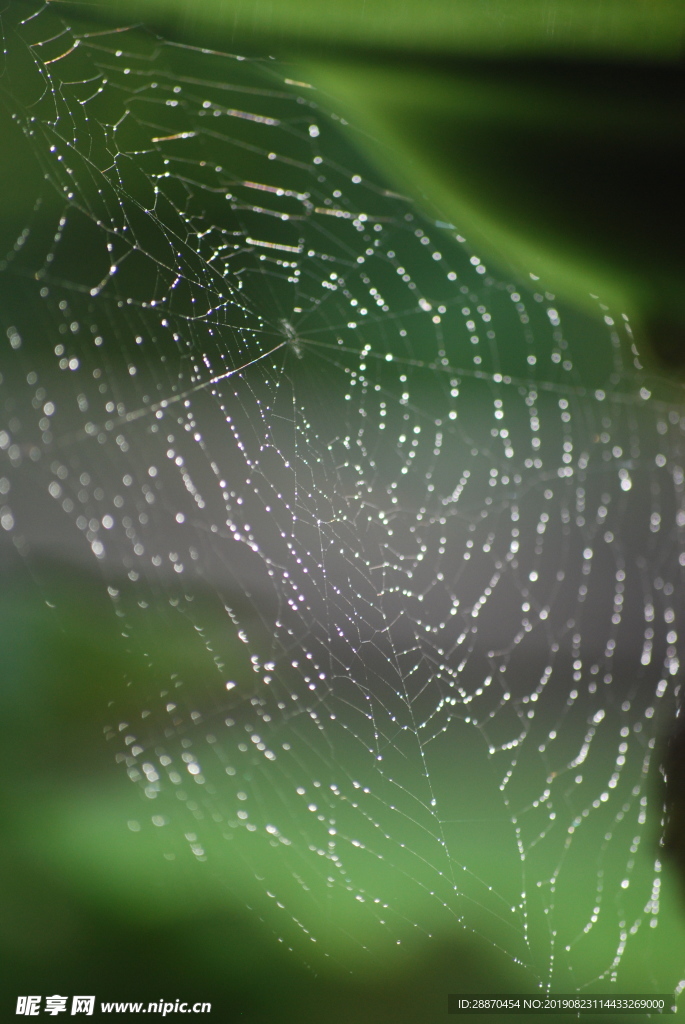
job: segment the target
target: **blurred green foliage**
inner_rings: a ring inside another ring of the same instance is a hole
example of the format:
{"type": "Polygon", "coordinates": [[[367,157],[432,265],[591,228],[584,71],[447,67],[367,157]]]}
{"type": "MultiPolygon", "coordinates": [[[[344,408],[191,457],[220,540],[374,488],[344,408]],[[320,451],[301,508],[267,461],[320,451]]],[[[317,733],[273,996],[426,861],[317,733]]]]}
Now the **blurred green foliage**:
{"type": "MultiPolygon", "coordinates": [[[[122,617],[114,615],[101,579],[73,566],[46,563],[5,571],[0,597],[0,647],[3,653],[3,685],[0,695],[0,738],[3,821],[0,951],[3,962],[3,1020],[12,1018],[17,993],[97,994],[98,999],[212,1001],[212,1019],[241,1019],[252,1022],[329,1020],[334,1024],[445,1020],[447,992],[531,992],[531,976],[507,954],[504,930],[501,949],[485,944],[470,930],[428,933],[415,925],[402,891],[396,892],[396,909],[407,915],[406,928],[393,930],[387,950],[371,945],[350,971],[350,960],[329,955],[327,943],[290,950],[279,939],[278,912],[254,878],[257,863],[251,855],[249,833],[242,831],[230,847],[219,838],[202,861],[193,856],[179,830],[150,826],[149,812],[175,813],[163,792],[152,804],[114,763],[113,749],[104,736],[133,692],[154,695],[182,676],[188,706],[208,706],[208,668],[174,616],[175,636],[165,626],[165,601],[153,609],[159,620],[140,614],[132,643],[122,644],[122,617]]],[[[656,966],[645,954],[650,937],[629,947],[630,977],[637,990],[659,984],[654,971],[674,971],[685,936],[678,913],[665,894],[660,926],[672,939],[672,957],[656,966]]],[[[344,932],[343,908],[320,898],[320,931],[344,932]]],[[[221,624],[209,596],[196,594],[206,629],[221,624]]],[[[238,647],[229,668],[239,682],[247,676],[238,647]]],[[[139,605],[124,601],[126,634],[139,605]]],[[[278,885],[286,882],[292,866],[284,860],[278,885]]]]}

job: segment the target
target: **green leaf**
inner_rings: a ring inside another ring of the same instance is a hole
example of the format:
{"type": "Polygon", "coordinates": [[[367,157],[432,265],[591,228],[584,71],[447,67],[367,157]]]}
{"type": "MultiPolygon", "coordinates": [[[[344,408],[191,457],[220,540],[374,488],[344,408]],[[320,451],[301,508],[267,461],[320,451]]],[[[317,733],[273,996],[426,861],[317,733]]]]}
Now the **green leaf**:
{"type": "MultiPolygon", "coordinates": [[[[655,5],[639,0],[498,0],[339,0],[331,5],[316,0],[207,0],[200,4],[189,0],[145,0],[144,21],[187,39],[201,36],[207,45],[237,48],[254,45],[263,53],[276,47],[280,53],[308,52],[313,48],[353,48],[412,51],[433,54],[484,54],[498,56],[520,54],[552,54],[673,59],[682,53],[684,15],[682,3],[665,0],[655,5]]],[[[86,4],[53,4],[90,17],[111,17],[121,24],[141,17],[141,5],[131,0],[104,0],[86,4]]]]}
{"type": "Polygon", "coordinates": [[[454,61],[431,66],[418,62],[401,67],[384,64],[319,63],[308,68],[312,80],[332,97],[342,97],[351,122],[366,133],[358,137],[399,187],[423,198],[440,218],[451,221],[484,259],[492,258],[518,276],[537,275],[550,287],[581,305],[590,305],[590,293],[646,322],[658,315],[685,324],[685,305],[682,288],[685,264],[676,209],[685,145],[679,112],[681,71],[667,67],[532,61],[523,62],[454,61]]]}

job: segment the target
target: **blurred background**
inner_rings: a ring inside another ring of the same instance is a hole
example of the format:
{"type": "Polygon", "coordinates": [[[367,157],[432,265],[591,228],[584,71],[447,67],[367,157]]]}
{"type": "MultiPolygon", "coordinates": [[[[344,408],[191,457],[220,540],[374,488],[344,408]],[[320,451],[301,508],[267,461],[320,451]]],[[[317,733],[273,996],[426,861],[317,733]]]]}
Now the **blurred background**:
{"type": "MultiPolygon", "coordinates": [[[[541,954],[525,959],[507,921],[497,922],[487,893],[455,921],[425,897],[435,880],[430,865],[406,881],[377,861],[366,880],[393,897],[382,938],[340,892],[310,895],[312,875],[294,885],[293,861],[258,849],[240,828],[232,839],[180,818],[173,786],[147,792],[133,744],[160,753],[234,718],[241,728],[255,712],[251,651],[267,651],[280,610],[263,561],[222,553],[204,515],[189,542],[177,538],[176,480],[148,469],[166,443],[152,432],[159,402],[192,400],[185,433],[201,432],[210,454],[185,458],[195,485],[219,463],[237,494],[250,475],[234,455],[236,439],[253,454],[268,435],[250,441],[264,402],[274,422],[301,401],[305,423],[290,431],[298,443],[346,420],[340,375],[359,365],[359,350],[311,365],[306,339],[338,344],[343,306],[303,315],[304,358],[292,343],[274,371],[240,377],[242,392],[194,393],[205,367],[218,376],[287,341],[293,294],[311,299],[312,280],[291,287],[300,226],[277,217],[271,238],[282,262],[265,273],[257,228],[264,214],[243,198],[272,158],[253,132],[280,118],[279,169],[289,202],[311,175],[312,113],[297,121],[265,54],[281,60],[301,98],[316,84],[316,132],[327,123],[323,166],[344,217],[350,167],[373,185],[364,202],[425,296],[440,296],[448,285],[439,247],[455,263],[464,293],[441,315],[444,324],[484,288],[499,338],[460,381],[466,414],[446,458],[452,468],[475,437],[471,473],[506,463],[486,452],[485,388],[507,373],[579,412],[575,448],[598,443],[603,423],[587,396],[614,386],[626,411],[611,442],[638,443],[644,456],[616,462],[636,480],[630,497],[617,474],[587,484],[588,505],[611,485],[622,502],[614,530],[641,573],[629,574],[621,649],[622,693],[641,711],[654,702],[632,784],[648,801],[630,870],[640,893],[652,878],[663,818],[657,761],[678,707],[676,668],[662,709],[652,700],[660,670],[641,667],[642,579],[679,621],[679,536],[672,528],[655,538],[648,525],[656,510],[675,523],[679,500],[650,468],[663,447],[670,466],[679,462],[681,386],[670,370],[682,363],[683,271],[677,201],[682,150],[682,12],[679,6],[535,4],[337,4],[333,12],[301,4],[159,3],[149,3],[149,31],[129,32],[122,47],[137,78],[129,89],[111,28],[141,14],[123,2],[41,12],[14,2],[3,15],[8,51],[0,96],[0,280],[3,336],[0,489],[2,523],[0,613],[4,810],[3,999],[9,1019],[19,994],[94,993],[101,999],[212,1001],[214,1016],[259,1020],[439,1020],[445,1015],[447,992],[529,992],[545,984],[555,930],[584,933],[572,890],[605,877],[611,924],[598,926],[553,984],[607,991],[615,982],[608,935],[618,934],[621,991],[675,992],[683,958],[685,926],[675,879],[664,872],[658,929],[645,925],[625,942],[619,888],[628,846],[603,843],[607,828],[621,830],[614,805],[569,866],[555,927],[539,930],[541,954]],[[247,54],[254,67],[232,80],[231,99],[262,117],[231,122],[232,181],[201,178],[226,142],[181,138],[187,112],[177,110],[173,82],[194,83],[217,109],[224,66],[196,48],[247,54]],[[130,473],[140,508],[150,515],[135,543],[198,554],[181,588],[170,564],[134,579],[127,535],[93,530],[91,513],[130,473]],[[191,307],[221,289],[206,268],[236,240],[240,239],[241,284],[202,321],[191,307]],[[558,308],[569,338],[574,370],[557,370],[548,309],[558,308]],[[140,297],[155,295],[188,344],[155,333],[160,319],[140,297]],[[157,78],[166,99],[149,118],[133,104],[157,78]],[[126,238],[112,224],[135,233],[148,261],[122,260],[126,238]],[[634,325],[609,342],[608,311],[634,325]],[[85,506],[84,528],[67,508],[55,515],[56,499],[85,506]],[[526,323],[513,319],[512,293],[533,309],[526,323]],[[180,708],[168,734],[161,713],[172,696],[180,708]],[[189,149],[149,150],[150,127],[155,137],[189,149]],[[236,434],[225,437],[223,400],[229,402],[236,434]],[[412,218],[432,243],[420,254],[412,218]],[[644,413],[636,397],[643,386],[655,400],[644,413]],[[217,692],[217,680],[236,680],[236,693],[217,692]],[[287,892],[289,925],[274,906],[287,892]],[[232,189],[232,221],[218,210],[232,189]],[[301,916],[322,941],[302,938],[301,916]],[[179,270],[188,291],[169,289],[179,270]]],[[[406,384],[418,423],[447,409],[449,387],[437,387],[435,308],[419,324],[407,311],[407,288],[393,266],[372,347],[406,363],[404,379],[382,364],[374,378],[399,419],[406,384]],[[390,332],[407,321],[410,340],[390,332]]],[[[521,867],[492,817],[488,841],[468,853],[470,865],[486,864],[496,895],[522,890],[521,867]]],[[[236,515],[247,538],[275,535],[285,524],[290,476],[276,460],[263,478],[284,503],[271,521],[259,503],[236,515]]],[[[465,733],[460,735],[461,774],[470,807],[489,807],[496,771],[465,733]]],[[[283,720],[278,737],[300,737],[299,757],[282,769],[288,782],[319,771],[313,727],[283,720]]],[[[539,575],[564,564],[575,588],[584,559],[581,533],[564,548],[561,533],[545,546],[539,575]]],[[[589,652],[603,646],[604,583],[616,568],[610,557],[591,594],[582,633],[589,652]]],[[[265,821],[286,799],[254,765],[241,778],[263,801],[265,821]]],[[[377,536],[361,517],[339,542],[371,563],[377,536]]],[[[218,793],[187,816],[219,824],[226,765],[205,771],[218,793]]],[[[344,751],[349,778],[369,765],[330,725],[329,773],[344,751]]],[[[325,236],[331,268],[358,262],[342,227],[325,236]]],[[[308,494],[321,518],[341,512],[323,484],[326,462],[308,494]]],[[[544,504],[539,484],[515,495],[532,530],[544,504]]],[[[282,638],[299,622],[285,611],[279,651],[305,651],[307,634],[282,638]]],[[[482,631],[520,625],[520,606],[492,612],[482,631]]],[[[543,663],[538,649],[523,647],[521,693],[543,663]]],[[[668,624],[652,641],[663,664],[677,664],[668,624]]],[[[592,800],[559,795],[565,827],[592,800]]],[[[586,773],[598,793],[608,773],[601,751],[586,773]]],[[[562,448],[562,427],[542,412],[545,440],[562,448]]],[[[294,533],[285,560],[312,549],[311,535],[294,533]]],[[[329,623],[309,627],[325,648],[339,609],[332,602],[329,623]]],[[[451,537],[459,552],[476,513],[471,507],[451,537]]],[[[505,406],[512,437],[528,420],[522,407],[505,406]]],[[[412,509],[426,482],[410,476],[402,501],[412,509]]],[[[562,718],[554,706],[534,720],[542,735],[562,718]]],[[[285,810],[302,837],[309,827],[293,799],[285,810]]],[[[539,764],[519,769],[532,802],[539,764]]],[[[509,512],[513,475],[495,494],[509,512]]],[[[376,821],[392,831],[388,795],[376,821]]],[[[280,455],[298,451],[273,427],[280,455]]],[[[548,862],[559,870],[568,859],[560,845],[548,862]]],[[[374,589],[361,578],[353,583],[359,601],[374,589]]],[[[563,595],[551,635],[562,638],[563,595]]],[[[316,287],[329,267],[316,251],[316,287]]],[[[569,640],[563,679],[573,686],[569,640]]],[[[335,453],[336,487],[348,482],[335,453]]],[[[297,685],[285,666],[283,692],[297,685]]],[[[438,596],[425,617],[443,614],[438,596]]],[[[378,438],[378,418],[364,438],[378,438]]]]}

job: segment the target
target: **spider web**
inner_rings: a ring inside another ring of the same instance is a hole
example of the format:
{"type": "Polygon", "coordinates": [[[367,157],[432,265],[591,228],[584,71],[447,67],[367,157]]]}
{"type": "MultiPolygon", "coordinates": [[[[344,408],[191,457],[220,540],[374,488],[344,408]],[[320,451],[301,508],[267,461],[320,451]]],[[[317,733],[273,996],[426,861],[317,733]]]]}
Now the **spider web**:
{"type": "Polygon", "coordinates": [[[432,223],[380,182],[311,89],[273,60],[255,61],[166,42],[141,30],[95,31],[68,25],[45,9],[16,4],[3,15],[7,50],[1,88],[12,154],[2,188],[32,190],[32,203],[7,201],[1,268],[3,334],[0,520],[5,543],[30,561],[43,551],[96,565],[127,651],[138,635],[175,639],[184,656],[160,681],[150,654],[112,696],[107,734],[114,759],[144,793],[150,811],[128,827],[159,836],[160,858],[194,857],[239,893],[298,956],[329,955],[350,966],[368,951],[456,932],[477,936],[525,969],[526,984],[558,989],[634,985],[637,958],[652,957],[648,988],[678,986],[660,910],[659,800],[651,805],[656,741],[676,715],[679,670],[684,472],[680,389],[642,369],[627,318],[600,305],[594,318],[563,310],[551,293],[500,281],[451,226],[432,223]]]}

